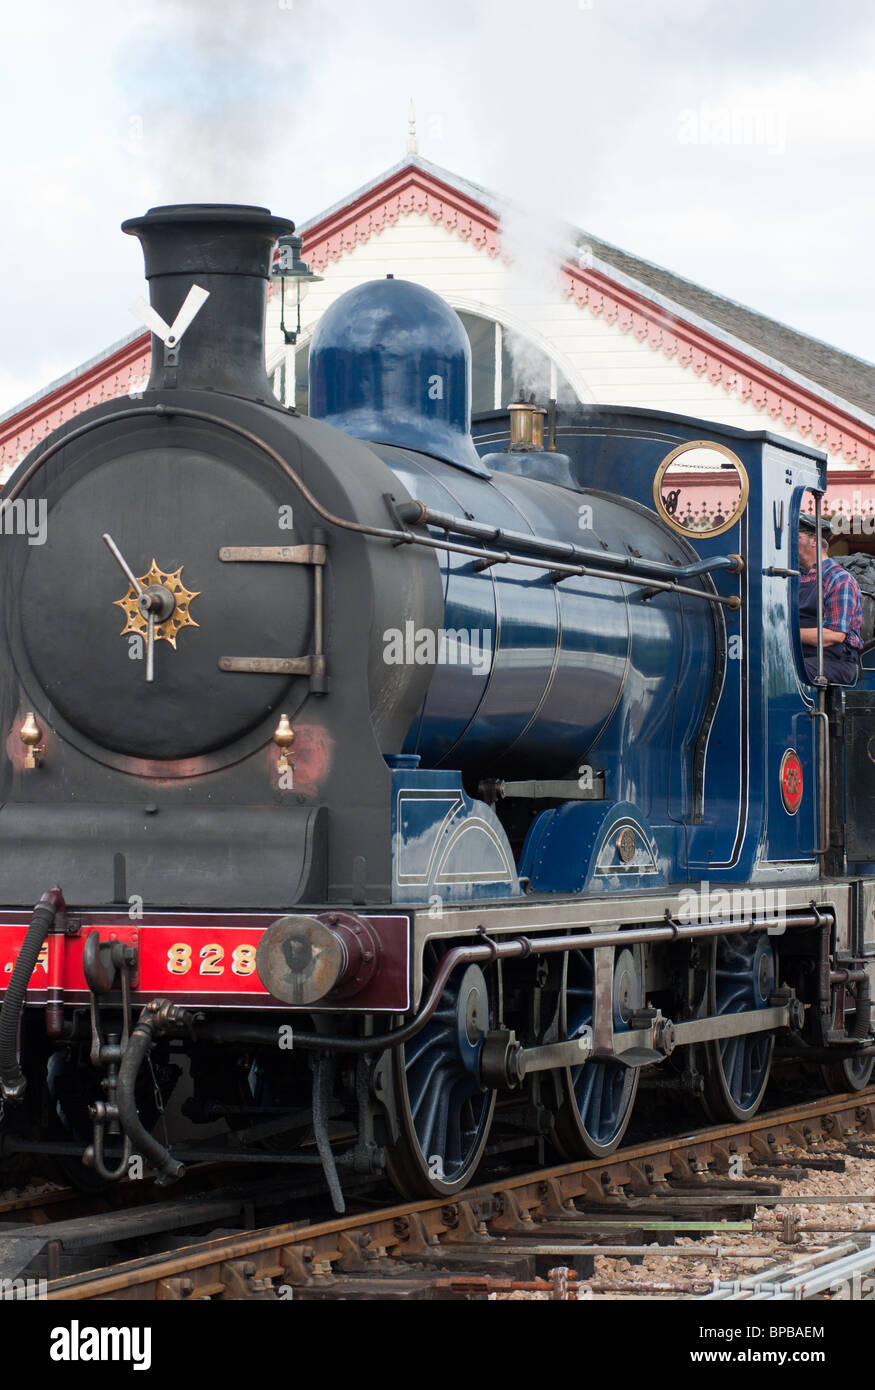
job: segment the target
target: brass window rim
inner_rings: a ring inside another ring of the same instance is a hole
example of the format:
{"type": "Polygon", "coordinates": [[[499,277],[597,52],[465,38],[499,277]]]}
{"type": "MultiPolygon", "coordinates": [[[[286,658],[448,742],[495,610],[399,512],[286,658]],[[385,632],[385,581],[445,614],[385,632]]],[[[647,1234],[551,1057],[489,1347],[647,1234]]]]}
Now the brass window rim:
{"type": "Polygon", "coordinates": [[[676,446],[661,462],[654,478],[653,491],[655,506],[660,517],[676,532],[688,538],[710,538],[720,536],[732,528],[739,520],[746,509],[750,490],[748,474],[740,458],[725,445],[709,440],[691,440],[676,446]],[[731,461],[737,471],[741,489],[738,501],[730,518],[719,526],[706,529],[695,529],[684,526],[666,510],[661,495],[661,485],[664,475],[675,461],[684,454],[703,447],[719,453],[731,461]]]}

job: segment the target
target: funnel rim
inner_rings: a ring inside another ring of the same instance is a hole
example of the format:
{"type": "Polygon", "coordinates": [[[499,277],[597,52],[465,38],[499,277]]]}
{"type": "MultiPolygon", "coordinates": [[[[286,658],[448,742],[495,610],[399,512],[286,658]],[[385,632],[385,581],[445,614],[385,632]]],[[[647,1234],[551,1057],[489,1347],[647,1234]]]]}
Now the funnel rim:
{"type": "Polygon", "coordinates": [[[166,226],[180,226],[188,224],[239,224],[250,228],[269,231],[276,236],[292,233],[296,226],[291,219],[272,214],[268,208],[256,205],[213,203],[161,205],[151,208],[142,216],[127,219],[121,223],[121,231],[135,236],[140,230],[166,226]]]}

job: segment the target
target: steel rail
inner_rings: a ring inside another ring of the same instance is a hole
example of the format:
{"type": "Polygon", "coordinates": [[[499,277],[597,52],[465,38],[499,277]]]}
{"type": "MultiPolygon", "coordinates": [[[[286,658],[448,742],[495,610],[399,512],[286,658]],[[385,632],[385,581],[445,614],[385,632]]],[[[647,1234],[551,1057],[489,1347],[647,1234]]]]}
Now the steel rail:
{"type": "MultiPolygon", "coordinates": [[[[644,1180],[657,1182],[672,1171],[690,1173],[698,1166],[777,1141],[779,1134],[794,1144],[859,1129],[875,1137],[875,1086],[857,1094],[827,1098],[760,1115],[739,1124],[711,1127],[697,1132],[631,1146],[609,1156],[506,1177],[498,1183],[472,1187],[451,1198],[445,1196],[344,1217],[304,1227],[292,1223],[193,1243],[179,1252],[152,1255],[105,1270],[93,1270],[49,1282],[48,1301],[157,1297],[163,1299],[263,1296],[272,1279],[307,1279],[314,1262],[331,1266],[357,1251],[360,1260],[369,1247],[391,1251],[407,1262],[416,1260],[417,1240],[463,1240],[466,1223],[474,1232],[485,1219],[495,1235],[511,1235],[521,1227],[549,1236],[552,1217],[568,1217],[576,1198],[602,1208],[612,1189],[644,1180]],[[531,1225],[530,1213],[542,1215],[544,1224],[531,1225]]],[[[631,1222],[642,1215],[643,1198],[627,1211],[631,1222]]],[[[811,1206],[818,1205],[817,1193],[803,1199],[811,1206]]],[[[758,1194],[746,1193],[751,1206],[758,1205],[758,1194]]],[[[677,1201],[678,1193],[668,1191],[665,1201],[677,1201]]],[[[580,1213],[581,1230],[586,1228],[586,1214],[580,1213]]]]}
{"type": "Polygon", "coordinates": [[[700,1301],[787,1301],[808,1300],[830,1291],[835,1285],[849,1283],[856,1277],[875,1271],[875,1238],[862,1247],[857,1241],[849,1240],[790,1265],[771,1271],[766,1270],[742,1280],[718,1280],[710,1293],[700,1296],[700,1301]]]}
{"type": "MultiPolygon", "coordinates": [[[[42,1191],[23,1193],[0,1201],[0,1215],[6,1216],[21,1211],[34,1211],[34,1222],[40,1221],[43,1208],[54,1205],[80,1201],[82,1194],[78,1189],[70,1186],[58,1188],[48,1188],[42,1191]]],[[[81,1154],[81,1145],[77,1152],[81,1154]]]]}

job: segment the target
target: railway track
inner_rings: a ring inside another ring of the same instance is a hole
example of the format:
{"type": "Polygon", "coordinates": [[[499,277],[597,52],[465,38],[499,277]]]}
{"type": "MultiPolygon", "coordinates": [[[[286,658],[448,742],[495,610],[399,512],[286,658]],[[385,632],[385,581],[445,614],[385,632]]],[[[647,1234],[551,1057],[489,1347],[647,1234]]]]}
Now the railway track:
{"type": "MultiPolygon", "coordinates": [[[[187,1241],[182,1247],[52,1278],[45,1293],[49,1301],[114,1300],[278,1300],[470,1298],[530,1291],[554,1298],[577,1298],[582,1289],[596,1297],[646,1294],[700,1298],[715,1291],[714,1274],[727,1261],[742,1260],[755,1270],[775,1268],[776,1251],[798,1243],[802,1234],[833,1235],[834,1247],[869,1245],[865,1225],[851,1236],[831,1221],[801,1224],[797,1210],[817,1206],[827,1215],[875,1202],[871,1191],[793,1195],[783,1194],[780,1183],[816,1169],[834,1170],[844,1161],[823,1145],[837,1139],[861,1156],[875,1157],[875,1087],[851,1096],[831,1097],[759,1115],[743,1124],[719,1126],[627,1147],[611,1156],[498,1178],[467,1190],[454,1201],[430,1200],[362,1210],[323,1222],[293,1221],[187,1241]],[[681,1262],[713,1263],[711,1276],[638,1279],[592,1277],[596,1258],[638,1262],[656,1253],[681,1262]],[[774,1218],[753,1227],[757,1207],[778,1209],[774,1218]],[[789,1148],[808,1151],[802,1158],[786,1155],[789,1148]]],[[[177,1213],[172,1222],[177,1231],[190,1230],[195,1218],[227,1222],[247,1215],[238,1189],[236,1211],[218,1209],[225,1197],[214,1193],[186,1215],[184,1201],[159,1204],[177,1213]]],[[[64,1222],[42,1229],[65,1250],[64,1222]]],[[[144,1220],[135,1209],[121,1216],[134,1226],[144,1220]]],[[[150,1218],[157,1231],[163,1211],[153,1204],[150,1218]]],[[[854,1258],[852,1248],[835,1258],[854,1258]]]]}
{"type": "MultiPolygon", "coordinates": [[[[40,1226],[57,1223],[61,1215],[65,1218],[104,1216],[138,1205],[160,1200],[166,1194],[155,1182],[153,1177],[136,1182],[127,1179],[102,1189],[97,1193],[89,1194],[74,1186],[47,1183],[20,1191],[11,1188],[0,1200],[0,1233],[9,1231],[12,1217],[18,1218],[19,1223],[40,1226]]],[[[181,1193],[210,1186],[219,1186],[228,1173],[218,1165],[202,1164],[192,1176],[183,1178],[175,1191],[181,1193]]]]}
{"type": "Polygon", "coordinates": [[[68,1205],[74,1206],[82,1200],[82,1194],[72,1187],[46,1186],[37,1189],[16,1193],[0,1200],[0,1220],[6,1221],[13,1214],[36,1225],[50,1221],[57,1208],[68,1205]]]}

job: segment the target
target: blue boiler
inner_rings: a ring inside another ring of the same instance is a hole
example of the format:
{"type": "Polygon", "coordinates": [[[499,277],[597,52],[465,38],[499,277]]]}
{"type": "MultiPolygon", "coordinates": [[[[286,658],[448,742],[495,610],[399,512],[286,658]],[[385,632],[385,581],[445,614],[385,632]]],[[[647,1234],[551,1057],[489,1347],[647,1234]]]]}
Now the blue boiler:
{"type": "MultiPolygon", "coordinates": [[[[507,563],[490,567],[473,557],[437,550],[444,591],[443,631],[432,635],[400,630],[373,635],[384,644],[384,660],[426,661],[434,667],[426,698],[408,732],[403,752],[419,755],[422,768],[456,768],[467,777],[575,777],[592,750],[625,749],[611,789],[612,800],[664,801],[672,750],[688,749],[702,720],[714,669],[715,621],[711,605],[692,596],[651,590],[615,576],[556,576],[547,569],[507,563]]],[[[410,495],[435,512],[517,534],[575,545],[596,570],[601,555],[626,556],[670,570],[696,563],[695,551],[646,507],[603,491],[583,490],[545,480],[554,456],[556,476],[568,481],[557,456],[539,454],[540,478],[505,472],[501,455],[478,459],[470,438],[468,339],[457,316],[438,296],[410,282],[386,278],[354,288],[334,303],[318,324],[310,354],[310,413],[370,443],[410,495]]]]}

